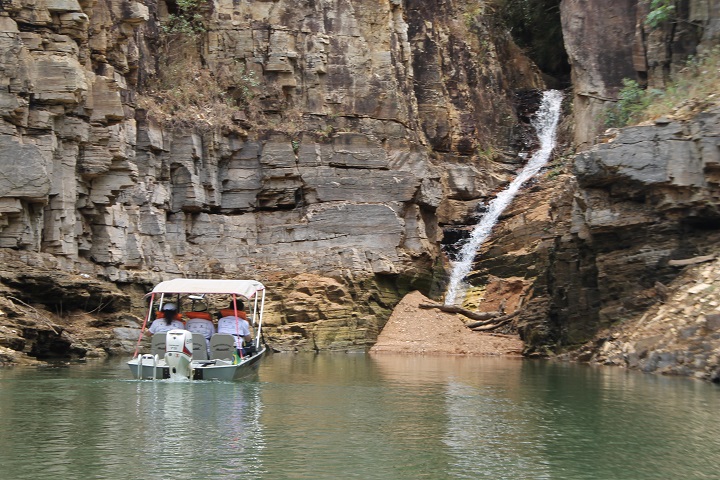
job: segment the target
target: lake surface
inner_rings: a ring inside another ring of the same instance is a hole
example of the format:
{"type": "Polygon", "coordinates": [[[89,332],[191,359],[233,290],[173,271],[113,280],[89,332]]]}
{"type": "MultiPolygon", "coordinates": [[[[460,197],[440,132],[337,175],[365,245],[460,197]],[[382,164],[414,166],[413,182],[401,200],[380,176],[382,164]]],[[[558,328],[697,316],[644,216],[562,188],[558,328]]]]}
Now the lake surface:
{"type": "Polygon", "coordinates": [[[617,369],[515,359],[342,354],[278,354],[267,357],[254,377],[234,383],[208,382],[135,381],[122,359],[66,367],[0,368],[0,479],[123,479],[347,479],[720,479],[720,387],[688,379],[668,378],[617,369]]]}

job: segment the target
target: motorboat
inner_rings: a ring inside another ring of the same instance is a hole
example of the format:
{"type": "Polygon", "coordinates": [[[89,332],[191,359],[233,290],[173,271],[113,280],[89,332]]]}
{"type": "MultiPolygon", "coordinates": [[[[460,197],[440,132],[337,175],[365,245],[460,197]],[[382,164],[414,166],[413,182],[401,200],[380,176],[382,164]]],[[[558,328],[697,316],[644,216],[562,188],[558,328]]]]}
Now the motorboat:
{"type": "Polygon", "coordinates": [[[256,280],[234,280],[179,278],[158,283],[149,294],[149,305],[133,357],[127,364],[136,379],[207,380],[231,381],[241,378],[254,371],[266,351],[261,339],[265,297],[265,286],[256,280]],[[183,321],[173,321],[173,329],[160,333],[154,333],[151,338],[150,352],[140,353],[140,346],[151,321],[163,317],[163,307],[171,303],[183,321]],[[231,333],[217,333],[212,321],[211,307],[229,300],[232,308],[219,309],[220,315],[231,333]],[[246,320],[254,332],[251,342],[244,342],[239,333],[241,320],[246,320]],[[246,313],[242,308],[238,308],[240,304],[251,306],[246,313]],[[237,329],[231,329],[233,322],[238,324],[237,329]]]}

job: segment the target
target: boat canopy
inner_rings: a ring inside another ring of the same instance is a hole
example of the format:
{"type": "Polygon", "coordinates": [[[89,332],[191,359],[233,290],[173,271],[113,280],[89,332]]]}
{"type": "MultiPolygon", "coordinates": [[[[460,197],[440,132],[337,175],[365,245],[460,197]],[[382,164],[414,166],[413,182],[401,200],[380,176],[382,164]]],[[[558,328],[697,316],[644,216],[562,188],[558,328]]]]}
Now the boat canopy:
{"type": "Polygon", "coordinates": [[[217,294],[240,295],[250,300],[257,292],[262,292],[265,288],[263,284],[254,280],[233,280],[211,279],[194,279],[178,278],[171,280],[162,282],[155,286],[151,293],[168,294],[217,294]]]}

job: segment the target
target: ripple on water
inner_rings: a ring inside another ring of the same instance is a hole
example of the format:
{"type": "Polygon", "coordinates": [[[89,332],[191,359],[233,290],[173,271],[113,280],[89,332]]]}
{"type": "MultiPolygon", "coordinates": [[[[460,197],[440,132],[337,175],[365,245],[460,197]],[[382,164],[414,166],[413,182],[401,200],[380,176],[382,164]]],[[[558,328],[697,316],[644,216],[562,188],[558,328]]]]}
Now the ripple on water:
{"type": "Polygon", "coordinates": [[[21,375],[0,369],[0,463],[4,479],[34,479],[49,475],[59,478],[236,478],[244,479],[315,478],[441,479],[450,478],[495,479],[608,479],[714,478],[720,455],[720,427],[714,418],[720,404],[715,386],[681,379],[667,379],[618,370],[503,359],[321,355],[275,355],[262,365],[257,378],[249,382],[175,382],[129,381],[127,367],[112,366],[30,371],[21,375]]]}

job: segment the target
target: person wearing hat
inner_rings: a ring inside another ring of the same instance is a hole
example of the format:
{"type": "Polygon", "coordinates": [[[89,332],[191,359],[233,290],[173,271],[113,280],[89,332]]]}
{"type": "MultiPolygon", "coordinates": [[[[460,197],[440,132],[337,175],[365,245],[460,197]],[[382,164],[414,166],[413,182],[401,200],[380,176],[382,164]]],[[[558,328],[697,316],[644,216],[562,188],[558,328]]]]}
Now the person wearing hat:
{"type": "Polygon", "coordinates": [[[174,329],[185,329],[185,325],[178,318],[177,306],[173,303],[168,302],[168,303],[163,304],[157,318],[153,322],[148,330],[150,335],[157,333],[167,332],[174,329]]]}

